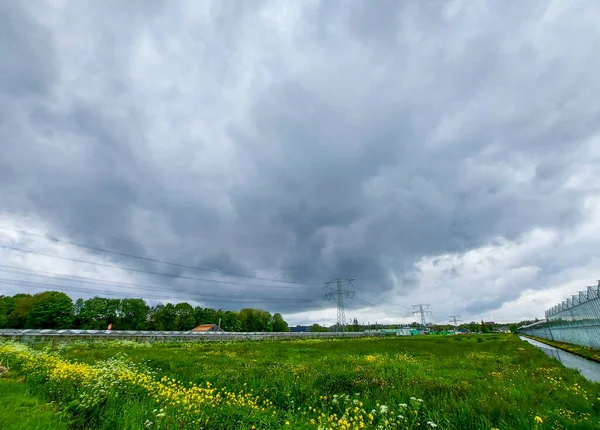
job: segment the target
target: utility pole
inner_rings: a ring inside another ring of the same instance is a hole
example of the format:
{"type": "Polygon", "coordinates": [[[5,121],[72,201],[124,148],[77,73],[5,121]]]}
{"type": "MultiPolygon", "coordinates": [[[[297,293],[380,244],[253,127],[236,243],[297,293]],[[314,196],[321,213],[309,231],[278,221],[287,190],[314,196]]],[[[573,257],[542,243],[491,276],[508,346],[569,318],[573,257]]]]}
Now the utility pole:
{"type": "Polygon", "coordinates": [[[345,310],[343,300],[344,297],[351,299],[355,297],[355,292],[352,290],[343,290],[343,283],[347,283],[347,285],[353,285],[352,282],[355,279],[347,278],[338,278],[331,281],[325,282],[325,286],[332,291],[325,295],[324,300],[337,301],[337,318],[336,331],[341,332],[347,332],[345,310]]]}
{"type": "Polygon", "coordinates": [[[460,317],[460,315],[451,315],[449,318],[451,319],[449,320],[454,322],[455,330],[456,331],[458,327],[457,322],[457,321],[461,321],[460,319],[456,319],[460,317]]]}
{"type": "Polygon", "coordinates": [[[421,324],[423,328],[426,328],[426,323],[425,314],[431,314],[431,312],[427,310],[427,309],[431,306],[427,304],[419,304],[411,306],[416,309],[413,313],[414,314],[419,313],[421,317],[421,324]]]}

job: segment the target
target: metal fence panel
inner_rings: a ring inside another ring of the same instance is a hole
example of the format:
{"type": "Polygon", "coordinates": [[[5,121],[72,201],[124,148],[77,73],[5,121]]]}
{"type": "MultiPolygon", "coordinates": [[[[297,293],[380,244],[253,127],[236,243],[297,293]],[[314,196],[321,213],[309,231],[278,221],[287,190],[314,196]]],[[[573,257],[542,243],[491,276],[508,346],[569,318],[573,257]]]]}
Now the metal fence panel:
{"type": "Polygon", "coordinates": [[[590,287],[555,306],[546,312],[546,320],[527,326],[520,327],[518,332],[523,334],[600,349],[600,285],[595,287],[590,287]]]}

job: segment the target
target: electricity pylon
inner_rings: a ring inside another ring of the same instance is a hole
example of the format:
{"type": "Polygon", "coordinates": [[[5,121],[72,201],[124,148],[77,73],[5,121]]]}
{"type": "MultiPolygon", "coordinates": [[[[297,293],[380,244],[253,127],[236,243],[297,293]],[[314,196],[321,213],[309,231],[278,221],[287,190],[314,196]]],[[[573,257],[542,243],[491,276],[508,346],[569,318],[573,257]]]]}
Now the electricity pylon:
{"type": "Polygon", "coordinates": [[[460,315],[451,315],[449,320],[454,322],[455,330],[458,328],[457,321],[461,321],[460,319],[456,319],[460,317],[460,315]]]}
{"type": "Polygon", "coordinates": [[[430,306],[431,305],[425,304],[419,304],[411,306],[416,309],[413,313],[413,314],[420,313],[421,319],[421,324],[424,329],[426,327],[426,323],[425,314],[431,314],[431,312],[427,310],[430,306]]]}
{"type": "Polygon", "coordinates": [[[354,279],[346,278],[338,278],[325,283],[326,288],[332,289],[331,291],[325,295],[324,300],[328,300],[337,301],[337,318],[336,331],[343,332],[347,331],[346,323],[345,310],[343,299],[345,297],[350,299],[355,297],[355,292],[351,290],[344,290],[342,284],[346,281],[348,285],[352,285],[354,279]]]}

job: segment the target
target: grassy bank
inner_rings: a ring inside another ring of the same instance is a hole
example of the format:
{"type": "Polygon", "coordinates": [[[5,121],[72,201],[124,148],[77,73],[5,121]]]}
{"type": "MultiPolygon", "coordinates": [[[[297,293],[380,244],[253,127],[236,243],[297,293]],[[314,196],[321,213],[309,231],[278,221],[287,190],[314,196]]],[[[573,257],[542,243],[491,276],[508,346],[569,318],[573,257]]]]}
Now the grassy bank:
{"type": "Polygon", "coordinates": [[[57,408],[49,405],[41,399],[31,394],[28,389],[24,384],[11,379],[0,379],[0,428],[4,430],[55,430],[68,429],[67,419],[58,412],[57,408]]]}
{"type": "Polygon", "coordinates": [[[574,354],[593,361],[600,363],[600,350],[582,346],[568,343],[550,340],[533,336],[526,336],[530,338],[538,341],[574,354]]]}
{"type": "Polygon", "coordinates": [[[316,340],[281,342],[259,342],[153,345],[120,342],[68,345],[49,351],[35,351],[16,344],[0,344],[0,359],[10,359],[11,365],[27,377],[27,384],[46,398],[63,406],[81,427],[133,429],[144,428],[202,428],[207,429],[354,428],[525,429],[541,428],[580,429],[600,428],[600,385],[588,382],[575,371],[567,369],[532,346],[512,335],[485,335],[481,336],[429,337],[342,340],[316,340]]]}

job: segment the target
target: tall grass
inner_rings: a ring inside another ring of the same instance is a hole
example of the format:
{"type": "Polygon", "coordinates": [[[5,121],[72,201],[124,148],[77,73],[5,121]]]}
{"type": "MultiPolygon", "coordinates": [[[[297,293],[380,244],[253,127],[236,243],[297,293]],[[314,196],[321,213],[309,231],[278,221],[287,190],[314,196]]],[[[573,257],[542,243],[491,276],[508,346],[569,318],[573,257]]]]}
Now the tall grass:
{"type": "Polygon", "coordinates": [[[27,379],[27,385],[48,399],[63,405],[78,426],[96,428],[202,428],[206,429],[355,428],[525,429],[542,428],[585,429],[600,428],[600,384],[589,383],[575,371],[567,369],[535,348],[511,335],[336,340],[315,340],[159,345],[128,342],[77,343],[36,351],[13,344],[0,345],[0,359],[9,358],[27,379]]]}
{"type": "Polygon", "coordinates": [[[64,416],[57,411],[56,407],[49,405],[41,399],[31,394],[26,386],[21,383],[11,379],[0,379],[0,429],[7,430],[55,430],[68,429],[68,417],[64,416]]]}

